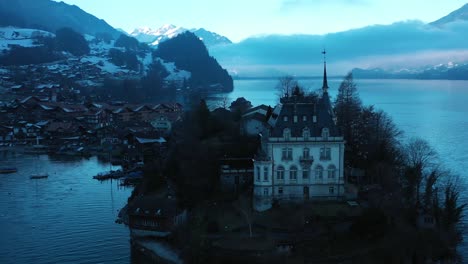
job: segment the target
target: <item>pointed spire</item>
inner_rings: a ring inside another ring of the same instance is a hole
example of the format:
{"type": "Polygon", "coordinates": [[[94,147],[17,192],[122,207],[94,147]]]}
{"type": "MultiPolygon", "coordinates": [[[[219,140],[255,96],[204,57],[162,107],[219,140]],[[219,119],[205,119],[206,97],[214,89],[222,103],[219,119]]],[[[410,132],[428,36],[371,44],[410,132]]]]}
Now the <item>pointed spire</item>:
{"type": "Polygon", "coordinates": [[[327,93],[328,91],[328,87],[329,89],[328,84],[326,68],[326,52],[325,48],[322,52],[322,53],[324,56],[324,71],[323,80],[323,84],[322,88],[324,93],[327,93]]]}

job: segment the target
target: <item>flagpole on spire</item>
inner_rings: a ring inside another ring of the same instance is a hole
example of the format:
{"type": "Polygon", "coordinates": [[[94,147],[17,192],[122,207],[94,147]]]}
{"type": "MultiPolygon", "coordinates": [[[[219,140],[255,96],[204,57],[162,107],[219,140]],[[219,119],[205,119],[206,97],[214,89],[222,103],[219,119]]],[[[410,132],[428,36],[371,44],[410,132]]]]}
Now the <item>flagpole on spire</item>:
{"type": "Polygon", "coordinates": [[[328,84],[326,68],[326,53],[327,53],[325,49],[325,47],[322,52],[324,59],[324,68],[323,83],[322,90],[323,88],[323,93],[327,93],[328,91],[328,84]]]}

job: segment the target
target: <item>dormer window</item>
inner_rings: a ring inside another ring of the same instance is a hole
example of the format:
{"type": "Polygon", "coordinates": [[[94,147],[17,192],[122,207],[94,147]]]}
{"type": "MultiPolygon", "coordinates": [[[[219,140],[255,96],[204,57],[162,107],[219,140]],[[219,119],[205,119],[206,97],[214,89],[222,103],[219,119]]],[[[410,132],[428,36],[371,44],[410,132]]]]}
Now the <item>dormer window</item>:
{"type": "Polygon", "coordinates": [[[329,134],[329,129],[327,128],[323,128],[322,131],[322,136],[323,140],[328,140],[329,134]]]}
{"type": "Polygon", "coordinates": [[[297,123],[298,121],[298,116],[294,115],[293,119],[294,117],[293,121],[294,119],[294,123],[297,123]]]}
{"type": "Polygon", "coordinates": [[[304,140],[308,140],[310,136],[310,131],[308,127],[307,127],[303,129],[303,136],[304,140]]]}
{"type": "Polygon", "coordinates": [[[289,128],[285,128],[283,131],[283,136],[285,140],[289,140],[291,136],[291,132],[289,128]]]}
{"type": "Polygon", "coordinates": [[[307,120],[307,116],[305,114],[302,118],[302,119],[305,123],[307,120]]]}
{"type": "Polygon", "coordinates": [[[283,121],[286,122],[288,121],[288,116],[283,116],[283,121]]]}

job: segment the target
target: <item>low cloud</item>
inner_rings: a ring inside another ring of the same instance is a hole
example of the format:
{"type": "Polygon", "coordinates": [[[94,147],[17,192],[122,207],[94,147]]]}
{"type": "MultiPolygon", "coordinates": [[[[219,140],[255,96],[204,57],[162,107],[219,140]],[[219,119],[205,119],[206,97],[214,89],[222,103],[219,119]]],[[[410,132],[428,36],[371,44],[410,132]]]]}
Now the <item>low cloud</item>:
{"type": "Polygon", "coordinates": [[[324,47],[328,50],[327,59],[333,72],[333,67],[338,75],[355,67],[380,67],[384,68],[397,67],[417,67],[431,64],[446,63],[450,61],[459,62],[467,61],[468,39],[465,34],[468,30],[468,22],[457,22],[449,24],[442,28],[433,27],[418,21],[408,21],[386,25],[378,25],[342,32],[323,35],[272,35],[249,38],[239,43],[213,49],[212,53],[223,66],[230,68],[234,67],[241,68],[245,66],[280,70],[293,68],[304,69],[304,65],[316,65],[320,66],[323,59],[321,52],[324,47]],[[349,69],[344,69],[344,65],[349,65],[349,69]]]}

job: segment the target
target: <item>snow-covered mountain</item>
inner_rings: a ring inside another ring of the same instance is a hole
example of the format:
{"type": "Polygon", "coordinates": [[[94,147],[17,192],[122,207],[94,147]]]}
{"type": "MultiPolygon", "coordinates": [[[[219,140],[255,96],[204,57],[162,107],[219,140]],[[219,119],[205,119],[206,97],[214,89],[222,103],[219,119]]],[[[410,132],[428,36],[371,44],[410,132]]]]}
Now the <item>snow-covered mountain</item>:
{"type": "Polygon", "coordinates": [[[393,70],[377,68],[365,69],[356,68],[352,70],[353,73],[356,78],[371,79],[437,79],[460,80],[466,80],[468,77],[468,63],[456,63],[450,61],[450,62],[434,65],[429,65],[421,67],[414,68],[410,68],[392,69],[393,70]]]}
{"type": "Polygon", "coordinates": [[[139,41],[145,43],[155,46],[164,41],[172,38],[183,32],[187,31],[191,31],[201,39],[207,47],[209,47],[224,44],[228,44],[232,43],[229,39],[216,33],[206,30],[202,28],[198,29],[188,29],[170,24],[167,24],[157,29],[153,29],[149,27],[138,28],[132,31],[130,35],[134,37],[139,41]]]}
{"type": "Polygon", "coordinates": [[[154,29],[147,27],[138,28],[131,32],[130,35],[136,38],[138,41],[156,46],[161,42],[174,37],[183,32],[187,31],[187,29],[180,27],[175,26],[171,24],[166,24],[158,29],[154,29]]]}
{"type": "MultiPolygon", "coordinates": [[[[84,35],[85,39],[88,43],[90,50],[89,54],[77,57],[69,53],[63,53],[63,57],[59,60],[42,64],[30,65],[27,67],[38,68],[43,66],[73,78],[79,73],[82,74],[83,71],[89,71],[97,74],[91,79],[96,80],[104,76],[114,76],[114,78],[129,76],[135,77],[145,75],[154,59],[160,62],[166,69],[168,75],[165,79],[168,81],[182,81],[190,78],[191,73],[177,68],[173,62],[167,62],[159,58],[153,58],[151,50],[139,50],[137,58],[140,69],[130,69],[124,65],[117,65],[112,59],[110,55],[111,50],[118,50],[125,53],[125,48],[115,46],[116,40],[106,41],[90,35],[84,35]]],[[[0,65],[2,56],[7,53],[15,47],[28,48],[40,47],[45,44],[38,40],[44,37],[54,38],[55,34],[44,30],[12,27],[0,27],[0,65]]],[[[0,72],[9,72],[9,66],[0,66],[0,72]]],[[[94,83],[87,79],[87,85],[94,83]]]]}

